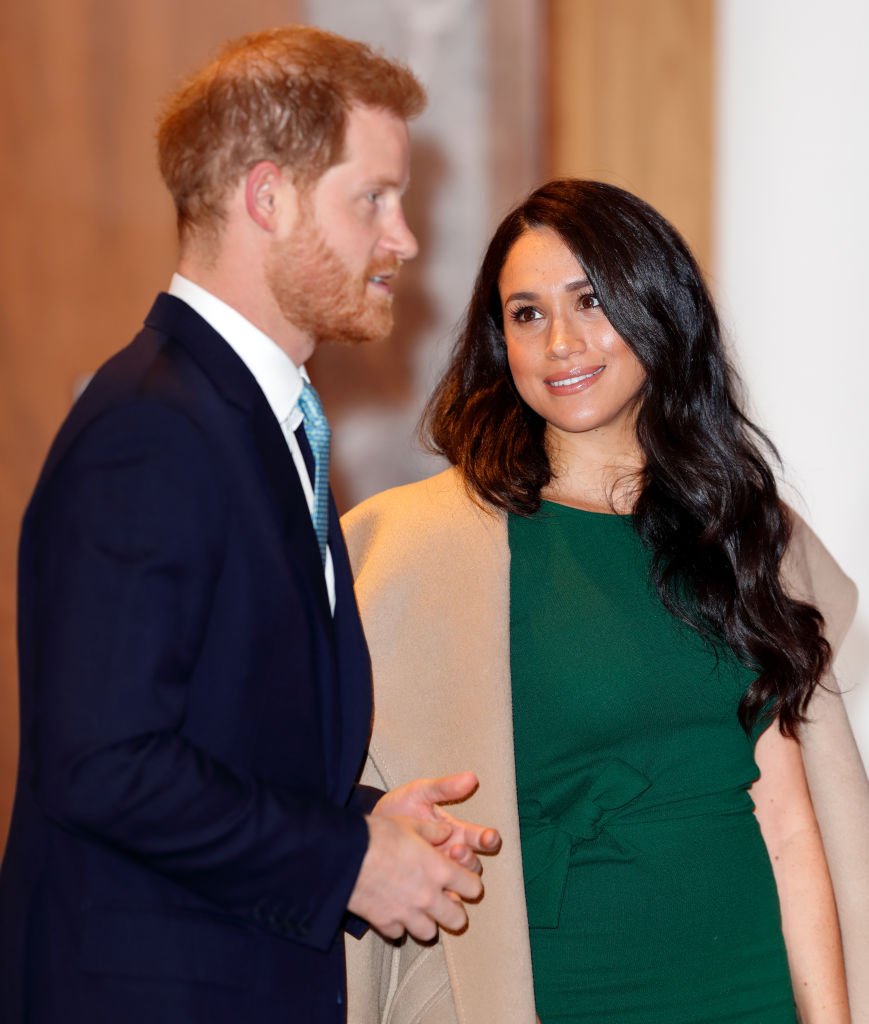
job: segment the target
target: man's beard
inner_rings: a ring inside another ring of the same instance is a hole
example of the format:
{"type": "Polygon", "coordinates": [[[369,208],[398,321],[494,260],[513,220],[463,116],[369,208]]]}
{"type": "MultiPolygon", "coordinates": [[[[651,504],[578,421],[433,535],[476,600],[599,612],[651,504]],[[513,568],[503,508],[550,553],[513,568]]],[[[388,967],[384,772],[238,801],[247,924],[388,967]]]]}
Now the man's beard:
{"type": "Polygon", "coordinates": [[[352,275],[309,216],[304,217],[289,238],[273,245],[267,268],[268,284],[285,319],[319,344],[322,340],[355,344],[386,339],[393,327],[392,295],[372,294],[368,287],[368,279],[379,274],[396,274],[400,263],[395,256],[372,262],[361,276],[352,275]]]}

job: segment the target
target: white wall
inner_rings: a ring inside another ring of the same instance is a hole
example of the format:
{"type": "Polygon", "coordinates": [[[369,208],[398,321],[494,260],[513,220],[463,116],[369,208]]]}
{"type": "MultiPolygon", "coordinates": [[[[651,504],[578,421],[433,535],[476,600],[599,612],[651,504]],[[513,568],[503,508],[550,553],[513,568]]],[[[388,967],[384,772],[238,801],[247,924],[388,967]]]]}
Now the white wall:
{"type": "Polygon", "coordinates": [[[838,665],[841,685],[856,688],[847,700],[865,762],[869,763],[869,414],[869,5],[863,0],[826,0],[823,5],[803,0],[718,0],[717,278],[713,283],[749,395],[754,418],[771,434],[783,457],[791,497],[862,591],[861,609],[838,665]]]}

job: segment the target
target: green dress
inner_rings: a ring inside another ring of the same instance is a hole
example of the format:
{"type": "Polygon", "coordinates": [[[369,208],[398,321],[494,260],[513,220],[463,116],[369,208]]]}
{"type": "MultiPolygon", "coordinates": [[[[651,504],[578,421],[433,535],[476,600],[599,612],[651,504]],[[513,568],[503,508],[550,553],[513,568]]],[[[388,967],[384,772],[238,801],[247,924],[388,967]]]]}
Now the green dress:
{"type": "Polygon", "coordinates": [[[756,736],[747,737],[737,720],[737,706],[753,675],[726,649],[717,653],[665,610],[649,580],[649,553],[631,527],[631,517],[593,513],[545,501],[533,518],[509,517],[511,563],[511,660],[516,767],[522,849],[537,1008],[542,1024],[737,1024],[794,1024],[795,1014],[773,873],[747,790],[758,775],[753,753],[756,736]]]}

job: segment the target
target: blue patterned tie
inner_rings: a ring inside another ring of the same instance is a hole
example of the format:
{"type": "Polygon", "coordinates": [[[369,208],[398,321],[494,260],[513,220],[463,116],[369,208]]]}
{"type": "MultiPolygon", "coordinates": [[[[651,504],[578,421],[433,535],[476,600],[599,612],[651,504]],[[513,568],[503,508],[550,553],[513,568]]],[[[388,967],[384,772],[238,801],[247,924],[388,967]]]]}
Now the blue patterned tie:
{"type": "Polygon", "coordinates": [[[328,534],[328,489],[330,438],[330,429],[319,397],[314,387],[306,380],[298,403],[304,418],[304,431],[314,456],[315,467],[313,521],[323,563],[325,566],[328,534]]]}

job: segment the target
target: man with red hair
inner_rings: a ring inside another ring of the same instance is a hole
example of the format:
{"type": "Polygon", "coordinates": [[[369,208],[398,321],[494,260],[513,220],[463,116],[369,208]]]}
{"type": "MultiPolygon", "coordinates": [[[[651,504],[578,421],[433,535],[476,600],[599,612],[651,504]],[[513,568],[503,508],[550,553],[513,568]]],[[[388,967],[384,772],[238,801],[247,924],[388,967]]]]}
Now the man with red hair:
{"type": "Polygon", "coordinates": [[[395,276],[418,249],[401,210],[408,179],[408,121],[424,107],[424,92],[410,71],[357,43],[311,28],[293,27],[252,35],[230,45],[169,100],[158,131],[160,166],[177,208],[181,256],[168,293],[159,295],[140,334],[98,372],[59,431],[25,516],[20,553],[21,763],[12,826],[0,886],[0,1015],[5,1021],[130,1022],[342,1022],[345,1015],[342,927],[367,921],[388,937],[432,938],[439,926],[461,929],[467,921],[462,901],[481,895],[478,854],[498,847],[497,832],[457,820],[437,805],[469,796],[477,781],[471,773],[411,782],[386,794],[356,785],[371,723],[370,669],[341,532],[328,488],[329,428],[303,365],[321,340],[372,341],[390,333],[395,276]]]}

